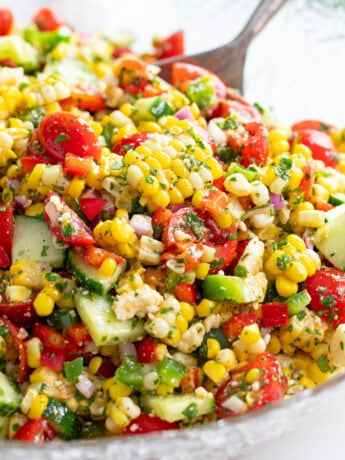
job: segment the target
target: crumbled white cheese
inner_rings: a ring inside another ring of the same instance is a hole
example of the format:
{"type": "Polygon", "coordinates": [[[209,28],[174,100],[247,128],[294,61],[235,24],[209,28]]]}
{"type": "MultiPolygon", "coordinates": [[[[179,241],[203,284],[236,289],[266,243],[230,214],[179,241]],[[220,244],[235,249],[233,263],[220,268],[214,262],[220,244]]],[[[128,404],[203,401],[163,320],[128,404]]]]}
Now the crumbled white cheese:
{"type": "Polygon", "coordinates": [[[205,332],[205,328],[202,322],[197,322],[187,329],[182,335],[180,340],[177,345],[177,348],[184,353],[191,353],[201,345],[205,332]]]}
{"type": "Polygon", "coordinates": [[[113,307],[116,317],[121,320],[125,320],[130,319],[136,316],[141,318],[146,316],[150,313],[155,313],[158,311],[160,303],[163,301],[163,297],[156,291],[146,285],[127,293],[118,296],[113,303],[113,307]]]}

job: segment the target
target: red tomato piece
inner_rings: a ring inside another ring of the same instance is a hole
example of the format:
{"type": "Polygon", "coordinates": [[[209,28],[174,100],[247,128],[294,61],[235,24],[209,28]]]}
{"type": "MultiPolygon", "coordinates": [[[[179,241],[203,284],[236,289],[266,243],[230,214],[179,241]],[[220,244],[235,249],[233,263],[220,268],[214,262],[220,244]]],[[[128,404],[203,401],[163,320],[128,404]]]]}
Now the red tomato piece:
{"type": "Polygon", "coordinates": [[[6,8],[1,8],[0,11],[0,36],[3,36],[9,34],[10,30],[12,29],[13,23],[13,16],[12,11],[6,8]]]}
{"type": "Polygon", "coordinates": [[[313,163],[309,160],[306,165],[303,168],[304,177],[303,178],[298,188],[304,191],[306,195],[310,190],[314,182],[315,178],[315,169],[313,163]]]}
{"type": "Polygon", "coordinates": [[[52,328],[41,323],[36,322],[33,328],[32,335],[39,338],[45,347],[54,351],[63,351],[68,343],[63,335],[52,328]]]}
{"type": "Polygon", "coordinates": [[[65,157],[64,167],[64,171],[66,174],[82,178],[86,177],[88,173],[93,167],[93,162],[91,158],[82,158],[73,154],[67,153],[65,157]]]}
{"type": "Polygon", "coordinates": [[[56,434],[54,429],[46,419],[42,418],[38,419],[29,421],[22,426],[17,432],[13,438],[22,442],[27,442],[39,444],[44,442],[46,440],[51,440],[55,438],[56,434]]]}
{"type": "Polygon", "coordinates": [[[231,100],[221,101],[219,105],[216,110],[217,110],[216,116],[223,117],[227,117],[231,115],[238,115],[249,123],[250,122],[262,123],[262,116],[259,110],[254,106],[250,104],[243,99],[238,100],[231,100]]]}
{"type": "Polygon", "coordinates": [[[13,208],[11,205],[1,204],[0,202],[0,218],[1,240],[1,245],[5,250],[9,258],[11,257],[12,244],[13,234],[14,223],[13,212],[13,208]]]}
{"type": "Polygon", "coordinates": [[[162,208],[157,209],[152,216],[152,223],[153,225],[162,227],[168,224],[173,214],[169,209],[164,208],[160,207],[162,208]]]}
{"type": "Polygon", "coordinates": [[[11,263],[10,259],[4,247],[2,246],[0,246],[0,268],[8,268],[11,263]]]}
{"type": "Polygon", "coordinates": [[[27,150],[27,154],[31,157],[43,158],[45,160],[53,163],[57,161],[52,158],[50,158],[47,152],[41,143],[38,137],[38,129],[34,129],[32,132],[31,137],[28,143],[27,150]]]}
{"type": "Polygon", "coordinates": [[[327,202],[321,200],[316,203],[315,209],[317,210],[326,212],[332,209],[334,209],[334,206],[327,202]]]}
{"type": "Polygon", "coordinates": [[[310,308],[314,310],[319,315],[335,328],[340,324],[345,323],[345,275],[343,271],[333,268],[321,268],[312,276],[306,279],[306,288],[311,297],[310,308]]]}
{"type": "Polygon", "coordinates": [[[142,434],[160,431],[173,430],[179,429],[179,426],[175,423],[170,423],[150,414],[142,413],[140,416],[132,420],[130,424],[124,429],[123,434],[130,435],[142,434]]]}
{"type": "Polygon", "coordinates": [[[241,240],[243,241],[239,241],[237,247],[236,255],[235,257],[229,266],[226,272],[227,274],[231,274],[232,275],[234,270],[243,254],[250,240],[241,240]]]}
{"type": "Polygon", "coordinates": [[[4,317],[0,317],[0,324],[5,325],[9,332],[12,337],[13,341],[18,352],[19,365],[18,382],[20,384],[24,383],[27,377],[28,370],[27,355],[27,351],[24,339],[22,337],[21,329],[18,327],[11,321],[4,317]]]}
{"type": "Polygon", "coordinates": [[[38,136],[39,140],[43,146],[51,156],[59,161],[64,161],[65,155],[70,153],[83,158],[88,157],[94,159],[99,159],[101,152],[101,147],[98,139],[95,133],[89,125],[81,118],[69,112],[55,112],[44,117],[40,123],[38,129],[38,136]]]}
{"type": "Polygon", "coordinates": [[[198,367],[194,367],[194,368],[189,369],[186,374],[182,379],[180,383],[180,385],[182,393],[190,393],[194,392],[196,388],[200,385],[200,371],[198,367]]]}
{"type": "Polygon", "coordinates": [[[157,41],[154,45],[156,52],[156,59],[164,59],[169,58],[175,56],[183,55],[185,51],[184,48],[184,33],[181,29],[166,38],[162,40],[157,41]]]}
{"type": "Polygon", "coordinates": [[[244,412],[239,412],[232,410],[227,406],[227,402],[231,396],[235,396],[245,402],[247,393],[250,391],[252,401],[251,405],[246,407],[244,411],[252,410],[256,410],[264,406],[269,403],[276,402],[283,398],[287,387],[287,380],[282,371],[279,362],[274,356],[267,352],[257,355],[257,361],[248,364],[232,372],[229,379],[218,389],[215,396],[216,400],[216,412],[219,418],[225,418],[239,415],[244,412]],[[255,389],[246,383],[245,379],[246,373],[253,369],[257,369],[260,373],[259,380],[259,388],[255,389]],[[235,387],[232,382],[239,382],[235,387]]]}
{"type": "Polygon", "coordinates": [[[155,341],[150,337],[148,337],[136,343],[137,354],[137,358],[140,363],[144,364],[153,363],[157,361],[158,359],[156,352],[157,345],[155,341]]]}
{"type": "Polygon", "coordinates": [[[114,377],[114,376],[116,369],[115,365],[110,360],[109,358],[104,358],[103,356],[102,361],[102,363],[97,372],[97,376],[98,375],[105,378],[109,378],[114,377]]]}
{"type": "Polygon", "coordinates": [[[224,270],[229,267],[235,258],[238,245],[238,239],[232,239],[234,240],[229,240],[222,244],[216,245],[215,244],[216,254],[214,261],[211,263],[211,267],[209,273],[214,274],[220,270],[224,270]]]}
{"type": "Polygon", "coordinates": [[[87,218],[91,221],[97,217],[100,214],[104,207],[107,203],[107,201],[100,198],[81,198],[79,202],[80,208],[81,210],[87,218]]]}
{"type": "Polygon", "coordinates": [[[66,24],[65,20],[57,16],[51,9],[47,8],[42,8],[34,15],[33,21],[41,31],[54,31],[64,24],[66,24]]]}
{"type": "Polygon", "coordinates": [[[79,347],[81,347],[92,341],[92,339],[90,335],[86,326],[82,323],[78,323],[74,325],[67,328],[66,329],[66,334],[73,342],[73,343],[79,347]]]}
{"type": "Polygon", "coordinates": [[[258,317],[256,313],[245,313],[233,316],[226,322],[220,327],[222,331],[230,341],[234,341],[240,334],[243,328],[246,326],[253,324],[257,322],[258,317]]]}
{"type": "Polygon", "coordinates": [[[285,325],[288,323],[288,306],[284,303],[278,303],[271,302],[273,303],[266,303],[261,306],[262,310],[262,321],[264,327],[277,327],[285,325]]]}
{"type": "Polygon", "coordinates": [[[172,292],[177,298],[180,302],[185,302],[191,304],[195,304],[197,299],[198,293],[197,289],[195,284],[192,284],[180,283],[172,289],[172,292]]]}
{"type": "Polygon", "coordinates": [[[199,77],[204,76],[209,76],[211,75],[215,84],[216,95],[218,99],[223,99],[226,97],[227,91],[226,85],[224,84],[220,78],[211,72],[199,66],[182,62],[176,62],[172,64],[172,70],[171,79],[173,86],[179,87],[185,82],[194,80],[199,77]]]}
{"type": "Polygon", "coordinates": [[[5,317],[17,325],[21,327],[31,327],[33,323],[37,317],[36,313],[33,307],[33,299],[21,302],[10,302],[4,301],[0,302],[0,316],[5,317]]]}
{"type": "Polygon", "coordinates": [[[217,179],[214,179],[213,184],[213,186],[218,188],[220,191],[225,192],[226,190],[224,186],[225,176],[221,177],[217,179]]]}
{"type": "Polygon", "coordinates": [[[67,244],[85,247],[96,243],[90,231],[86,225],[72,209],[54,192],[50,192],[45,201],[44,211],[45,219],[50,230],[57,238],[67,244]],[[63,215],[68,216],[68,220],[64,221],[60,220],[63,215]]]}
{"type": "Polygon", "coordinates": [[[324,162],[326,166],[336,167],[338,162],[337,157],[337,151],[330,136],[325,132],[318,131],[313,129],[305,129],[296,132],[299,139],[299,143],[307,146],[311,149],[313,158],[324,162]]]}
{"type": "Polygon", "coordinates": [[[70,97],[59,102],[64,110],[74,106],[78,107],[79,109],[86,110],[91,112],[95,112],[104,109],[106,106],[105,97],[101,90],[96,87],[91,85],[80,84],[72,87],[70,97]]]}
{"type": "Polygon", "coordinates": [[[249,136],[246,143],[244,148],[242,150],[242,164],[247,167],[254,163],[259,166],[261,165],[265,165],[267,161],[269,150],[268,132],[266,127],[260,123],[254,122],[246,124],[246,128],[249,133],[249,136]]]}
{"type": "Polygon", "coordinates": [[[48,367],[58,372],[62,370],[65,360],[65,352],[61,350],[57,350],[49,348],[44,346],[44,348],[41,354],[40,361],[41,365],[48,367]]]}
{"type": "Polygon", "coordinates": [[[116,154],[124,156],[129,150],[133,150],[137,147],[141,145],[147,140],[151,138],[152,138],[153,134],[151,133],[135,133],[135,134],[128,136],[125,137],[115,144],[115,145],[112,150],[112,152],[116,153],[116,154]]]}
{"type": "Polygon", "coordinates": [[[203,246],[200,244],[189,243],[185,244],[178,243],[175,248],[173,248],[163,253],[160,260],[167,260],[174,259],[181,262],[177,262],[184,265],[184,270],[187,271],[192,270],[200,260],[203,254],[203,246]]]}
{"type": "Polygon", "coordinates": [[[215,190],[217,191],[212,191],[206,196],[202,199],[201,203],[201,207],[207,211],[213,216],[218,216],[223,213],[229,203],[229,199],[227,195],[223,191],[215,190]]]}
{"type": "Polygon", "coordinates": [[[309,129],[321,131],[329,131],[336,127],[334,127],[334,125],[329,124],[319,120],[303,120],[292,125],[291,127],[292,131],[299,131],[307,129],[309,129]]]}
{"type": "Polygon", "coordinates": [[[25,174],[27,174],[31,172],[37,164],[48,164],[49,162],[44,156],[40,156],[36,155],[38,156],[29,156],[20,158],[19,160],[23,169],[25,174]]]}
{"type": "Polygon", "coordinates": [[[84,260],[88,263],[95,266],[99,267],[103,262],[106,258],[110,258],[114,259],[117,264],[121,264],[122,263],[126,260],[120,256],[116,254],[94,246],[88,246],[83,256],[84,260]]]}

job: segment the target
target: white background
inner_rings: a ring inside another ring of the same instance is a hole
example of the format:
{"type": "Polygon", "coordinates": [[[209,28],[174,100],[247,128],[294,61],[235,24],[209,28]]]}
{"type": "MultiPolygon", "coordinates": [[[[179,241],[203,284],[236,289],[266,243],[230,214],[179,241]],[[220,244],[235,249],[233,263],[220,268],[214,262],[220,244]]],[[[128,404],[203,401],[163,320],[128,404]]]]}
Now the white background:
{"type": "MultiPolygon", "coordinates": [[[[291,122],[306,118],[315,118],[345,126],[345,86],[344,82],[345,64],[345,0],[289,0],[288,4],[267,27],[251,46],[247,58],[245,85],[245,94],[251,102],[258,101],[265,107],[273,107],[275,112],[282,121],[291,122]]],[[[99,30],[110,33],[120,29],[129,29],[138,35],[137,49],[141,50],[148,49],[151,35],[165,35],[178,29],[185,29],[187,37],[187,51],[192,52],[212,48],[235,36],[257,2],[252,0],[90,0],[8,0],[7,5],[14,9],[20,22],[24,24],[38,7],[46,5],[58,10],[79,30],[99,30]]],[[[344,459],[345,405],[345,394],[337,393],[338,404],[330,405],[327,417],[319,417],[315,412],[315,421],[304,428],[279,440],[264,444],[253,453],[241,458],[249,460],[277,459],[281,460],[332,459],[344,459]]]]}

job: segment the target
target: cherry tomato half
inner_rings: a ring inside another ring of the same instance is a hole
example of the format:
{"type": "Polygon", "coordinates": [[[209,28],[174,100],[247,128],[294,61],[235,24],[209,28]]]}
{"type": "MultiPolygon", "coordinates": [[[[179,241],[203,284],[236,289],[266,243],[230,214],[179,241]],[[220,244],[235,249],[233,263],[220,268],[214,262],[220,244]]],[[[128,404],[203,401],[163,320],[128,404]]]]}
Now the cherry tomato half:
{"type": "Polygon", "coordinates": [[[51,9],[47,8],[42,8],[34,15],[33,21],[41,31],[54,31],[66,23],[63,19],[58,17],[51,9]]]}
{"type": "Polygon", "coordinates": [[[337,161],[336,157],[337,153],[336,149],[330,136],[325,132],[320,131],[313,129],[306,129],[297,131],[297,135],[299,139],[299,143],[307,146],[311,149],[313,158],[316,160],[320,160],[324,162],[326,166],[336,167],[337,161]]]}
{"type": "Polygon", "coordinates": [[[12,11],[6,8],[1,8],[0,11],[0,36],[2,36],[7,35],[10,31],[13,25],[13,16],[12,11]]]}
{"type": "Polygon", "coordinates": [[[95,159],[99,159],[101,152],[101,147],[96,135],[90,126],[82,119],[68,112],[56,112],[45,116],[40,123],[38,129],[38,139],[50,155],[59,161],[63,161],[66,153],[70,153],[80,157],[89,157],[95,159]]]}

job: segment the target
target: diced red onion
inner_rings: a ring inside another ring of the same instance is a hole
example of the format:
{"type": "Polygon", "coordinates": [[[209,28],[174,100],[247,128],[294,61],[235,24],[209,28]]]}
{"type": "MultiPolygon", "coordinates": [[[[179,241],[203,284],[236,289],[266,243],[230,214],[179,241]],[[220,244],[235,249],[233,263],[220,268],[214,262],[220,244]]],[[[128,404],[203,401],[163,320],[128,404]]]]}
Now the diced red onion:
{"type": "Polygon", "coordinates": [[[16,196],[15,196],[14,200],[16,204],[19,208],[24,209],[31,205],[32,203],[32,201],[25,196],[23,195],[18,195],[16,196]]]}
{"type": "Polygon", "coordinates": [[[244,217],[246,219],[247,219],[255,215],[260,214],[266,213],[272,210],[272,205],[269,205],[265,206],[259,206],[251,209],[245,212],[244,217]]]}
{"type": "Polygon", "coordinates": [[[314,246],[311,241],[311,235],[313,231],[314,230],[310,228],[306,228],[302,236],[304,242],[307,248],[313,250],[314,248],[314,246]]]}
{"type": "Polygon", "coordinates": [[[96,388],[95,387],[92,381],[89,379],[84,375],[80,375],[78,379],[78,384],[77,382],[76,387],[80,393],[88,399],[92,396],[96,388]]]}
{"type": "Polygon", "coordinates": [[[136,348],[134,344],[129,342],[125,342],[127,343],[120,343],[119,346],[119,357],[121,362],[123,361],[126,355],[131,355],[136,357],[137,355],[137,353],[136,348]]]}
{"type": "Polygon", "coordinates": [[[93,189],[88,189],[82,196],[81,198],[98,198],[100,197],[100,193],[97,190],[93,189]]]}
{"type": "Polygon", "coordinates": [[[130,220],[129,222],[131,226],[134,230],[137,236],[152,236],[153,232],[152,224],[152,220],[151,217],[141,214],[134,214],[130,220]]]}
{"type": "Polygon", "coordinates": [[[21,183],[19,180],[15,179],[7,179],[8,184],[12,190],[13,189],[14,191],[18,191],[20,187],[21,183]]]}
{"type": "Polygon", "coordinates": [[[286,207],[286,202],[283,198],[281,194],[275,194],[271,192],[270,193],[269,192],[271,204],[272,203],[275,210],[279,210],[282,209],[286,207]]]}
{"type": "Polygon", "coordinates": [[[106,201],[108,202],[104,205],[103,211],[107,212],[110,218],[114,217],[115,213],[115,208],[114,204],[110,201],[106,201]]]}
{"type": "Polygon", "coordinates": [[[175,113],[175,117],[179,119],[180,120],[185,120],[194,121],[194,118],[192,113],[189,107],[183,107],[175,113]]]}
{"type": "Polygon", "coordinates": [[[173,205],[171,208],[171,211],[174,213],[178,211],[178,210],[184,208],[186,206],[184,203],[182,204],[173,205]]]}
{"type": "Polygon", "coordinates": [[[98,348],[94,342],[92,341],[88,343],[87,343],[84,348],[84,352],[86,353],[97,354],[98,352],[98,348]]]}

